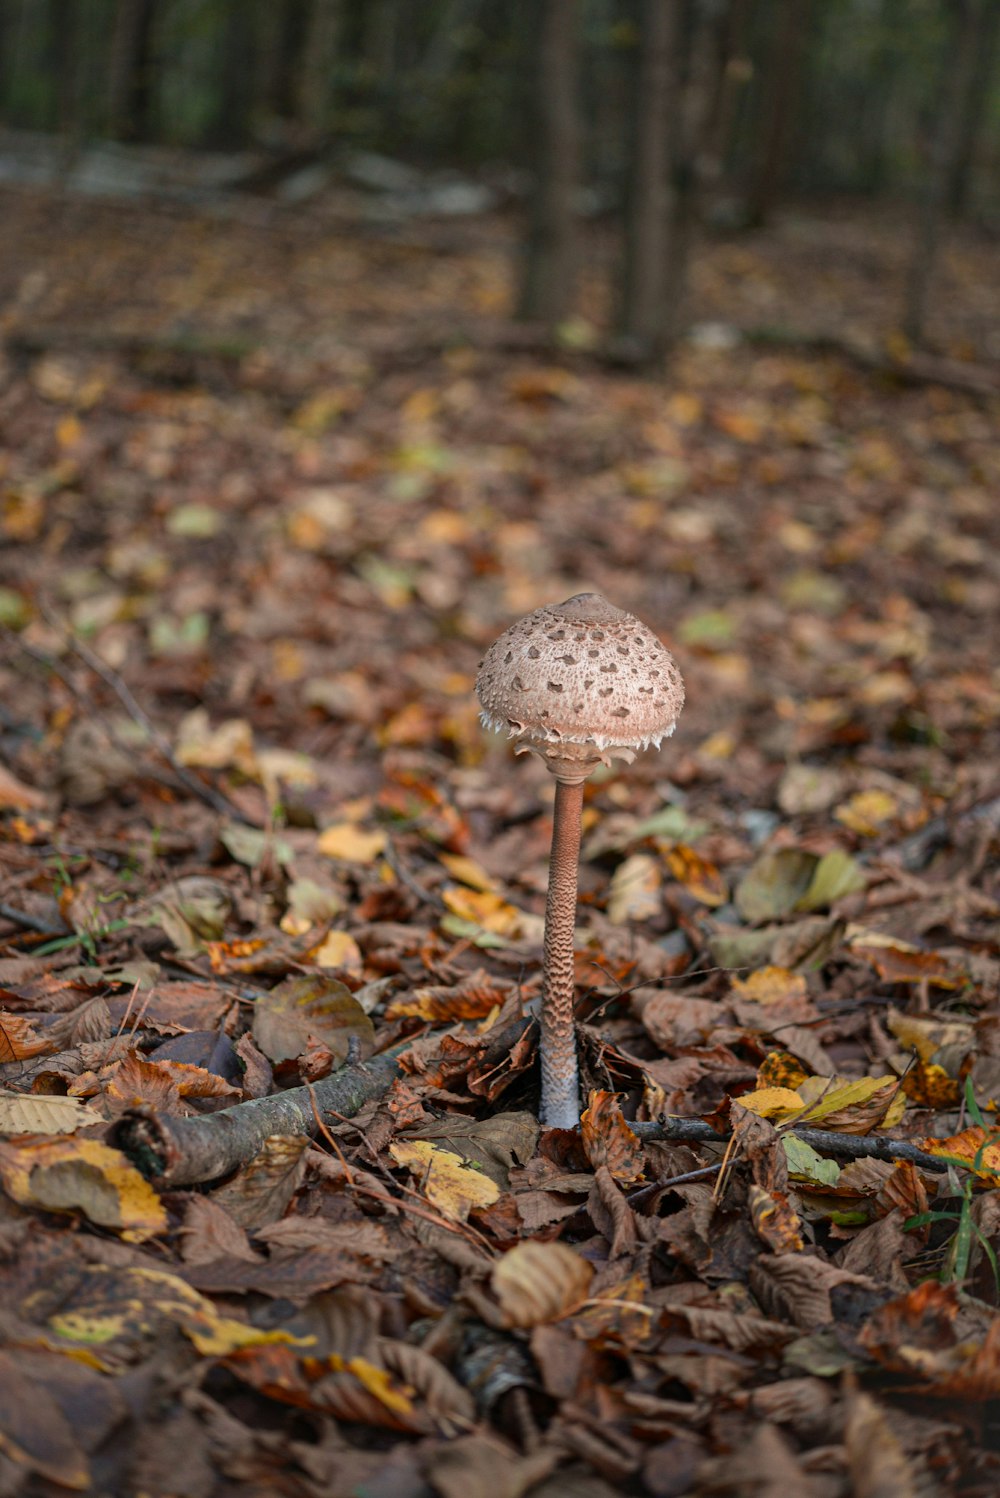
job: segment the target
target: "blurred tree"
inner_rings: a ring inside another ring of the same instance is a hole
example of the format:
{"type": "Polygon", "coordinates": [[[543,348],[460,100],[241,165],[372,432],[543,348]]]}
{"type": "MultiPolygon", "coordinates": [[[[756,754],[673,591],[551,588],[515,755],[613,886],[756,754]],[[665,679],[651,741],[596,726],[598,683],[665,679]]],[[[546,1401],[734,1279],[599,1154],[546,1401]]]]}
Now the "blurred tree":
{"type": "Polygon", "coordinates": [[[329,129],[333,79],[337,55],[340,18],[340,0],[311,0],[307,12],[297,95],[297,116],[310,135],[320,137],[329,129]]]}
{"type": "Polygon", "coordinates": [[[307,20],[305,0],[269,0],[262,12],[265,25],[262,48],[264,67],[263,73],[264,109],[273,121],[294,121],[297,111],[297,85],[307,20]]]}
{"type": "Polygon", "coordinates": [[[983,50],[987,10],[997,6],[997,0],[945,0],[951,35],[941,71],[917,231],[906,284],[902,328],[912,342],[919,343],[923,336],[929,291],[937,261],[942,228],[950,190],[963,147],[964,114],[975,77],[977,53],[983,50]]]}
{"type": "Polygon", "coordinates": [[[154,29],[158,10],[157,0],[119,0],[111,42],[108,111],[110,136],[120,140],[148,140],[153,132],[154,67],[154,29]]]}
{"type": "Polygon", "coordinates": [[[663,352],[668,332],[666,285],[669,270],[668,253],[674,192],[672,183],[679,107],[684,0],[643,0],[638,31],[637,64],[631,125],[625,221],[625,251],[616,350],[621,356],[641,361],[663,352]]]}
{"type": "Polygon", "coordinates": [[[579,19],[577,0],[537,0],[531,41],[534,82],[532,94],[536,123],[533,190],[519,307],[520,317],[554,326],[566,319],[573,305],[577,270],[576,228],[580,165],[580,128],[577,103],[579,19]]]}
{"type": "Polygon", "coordinates": [[[998,39],[1000,35],[1000,3],[996,0],[982,0],[972,20],[975,31],[972,61],[969,80],[960,104],[960,118],[957,125],[957,140],[948,171],[947,202],[950,212],[958,214],[966,209],[970,194],[970,186],[977,145],[984,123],[997,56],[998,39]]]}
{"type": "Polygon", "coordinates": [[[80,12],[78,0],[48,0],[48,43],[50,76],[52,80],[52,127],[64,139],[64,153],[67,160],[71,159],[78,147],[81,132],[79,51],[82,39],[80,33],[80,12]]]}
{"type": "Polygon", "coordinates": [[[802,79],[810,14],[810,0],[772,0],[766,15],[769,31],[767,52],[759,94],[761,115],[756,122],[749,185],[745,208],[747,222],[753,226],[763,226],[775,207],[785,180],[791,132],[802,79]]]}
{"type": "Polygon", "coordinates": [[[730,29],[728,0],[642,0],[639,16],[637,57],[628,160],[621,304],[614,350],[617,356],[637,363],[661,358],[683,325],[690,245],[696,219],[699,190],[725,72],[723,45],[730,29]]]}
{"type": "Polygon", "coordinates": [[[219,39],[218,87],[214,99],[214,118],[205,138],[213,145],[228,148],[244,145],[252,132],[255,103],[254,84],[256,43],[254,6],[229,0],[221,8],[219,39]]]}

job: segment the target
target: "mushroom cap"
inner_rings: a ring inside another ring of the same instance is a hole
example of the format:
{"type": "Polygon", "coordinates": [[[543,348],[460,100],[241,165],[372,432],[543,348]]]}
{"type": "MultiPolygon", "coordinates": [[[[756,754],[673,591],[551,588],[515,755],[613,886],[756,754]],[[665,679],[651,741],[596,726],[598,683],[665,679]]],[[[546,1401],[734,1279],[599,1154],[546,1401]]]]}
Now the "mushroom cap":
{"type": "Polygon", "coordinates": [[[592,746],[591,766],[613,754],[631,759],[637,750],[656,745],[672,733],[684,701],[683,681],[673,658],[658,638],[639,620],[594,593],[582,593],[559,604],[542,607],[513,624],[485,654],[476,683],[484,724],[520,741],[518,747],[538,751],[549,762],[559,755],[540,746],[566,746],[570,759],[586,759],[567,746],[592,746]]]}

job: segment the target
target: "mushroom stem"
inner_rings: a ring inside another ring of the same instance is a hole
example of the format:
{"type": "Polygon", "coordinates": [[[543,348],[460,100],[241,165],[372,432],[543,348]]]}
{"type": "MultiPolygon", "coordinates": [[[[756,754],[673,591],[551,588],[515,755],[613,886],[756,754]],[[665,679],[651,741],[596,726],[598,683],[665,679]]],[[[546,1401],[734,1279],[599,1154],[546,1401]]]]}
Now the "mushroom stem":
{"type": "Polygon", "coordinates": [[[570,783],[557,779],[544,934],[544,970],[540,1046],[542,1081],[541,1120],[547,1127],[575,1128],[580,1120],[578,1068],[573,1018],[574,980],[574,939],[584,782],[570,783]]]}

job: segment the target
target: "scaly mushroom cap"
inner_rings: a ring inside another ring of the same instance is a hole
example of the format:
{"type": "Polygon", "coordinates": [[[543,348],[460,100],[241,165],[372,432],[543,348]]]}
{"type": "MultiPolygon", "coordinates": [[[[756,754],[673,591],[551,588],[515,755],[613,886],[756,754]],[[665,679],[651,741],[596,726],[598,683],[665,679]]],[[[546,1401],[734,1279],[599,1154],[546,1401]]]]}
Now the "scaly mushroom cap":
{"type": "Polygon", "coordinates": [[[631,760],[637,750],[660,744],[673,730],[684,701],[683,683],[675,661],[656,636],[636,618],[594,593],[583,593],[560,604],[540,608],[511,626],[491,647],[482,661],[476,685],[484,724],[517,740],[517,752],[535,751],[558,778],[573,783],[585,779],[595,766],[616,757],[631,760]]]}

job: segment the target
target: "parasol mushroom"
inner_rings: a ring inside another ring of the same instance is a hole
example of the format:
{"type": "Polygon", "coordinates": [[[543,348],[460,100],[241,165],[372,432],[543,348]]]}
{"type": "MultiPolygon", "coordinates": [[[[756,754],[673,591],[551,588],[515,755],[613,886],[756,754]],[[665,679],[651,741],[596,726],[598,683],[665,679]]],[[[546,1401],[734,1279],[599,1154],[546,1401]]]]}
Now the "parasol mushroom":
{"type": "Polygon", "coordinates": [[[536,753],[556,779],[553,834],[546,905],[540,1051],[542,1076],[541,1121],[549,1127],[573,1128],[579,1123],[579,1086],[573,1018],[575,912],[584,782],[599,764],[609,765],[613,757],[633,761],[636,751],[660,744],[673,730],[685,698],[677,663],[656,636],[636,618],[594,593],[580,593],[560,604],[542,607],[513,624],[490,648],[481,663],[476,685],[484,724],[516,740],[515,751],[536,753]]]}

